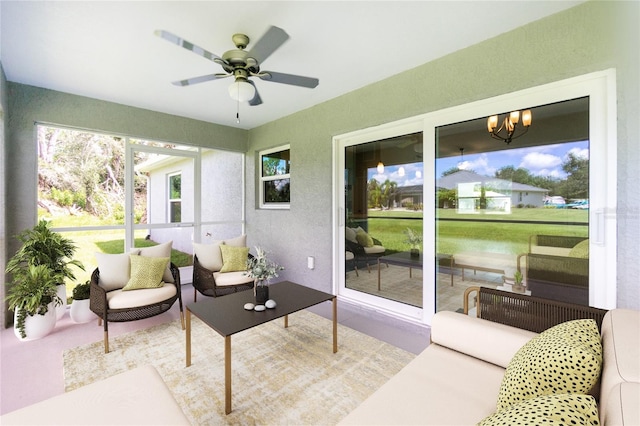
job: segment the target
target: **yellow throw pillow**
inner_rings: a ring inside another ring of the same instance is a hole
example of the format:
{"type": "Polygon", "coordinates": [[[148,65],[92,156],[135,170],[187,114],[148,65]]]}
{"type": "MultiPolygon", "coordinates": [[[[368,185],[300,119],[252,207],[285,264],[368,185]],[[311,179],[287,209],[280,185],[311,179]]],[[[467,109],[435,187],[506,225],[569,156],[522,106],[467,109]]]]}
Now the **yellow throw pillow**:
{"type": "Polygon", "coordinates": [[[564,394],[546,395],[524,401],[505,410],[499,411],[481,421],[477,426],[522,425],[556,424],[561,425],[600,425],[597,405],[595,399],[588,395],[564,394]]]}
{"type": "Polygon", "coordinates": [[[372,247],[374,244],[372,237],[371,237],[364,231],[360,227],[356,233],[356,239],[359,244],[365,247],[372,247]]]}
{"type": "Polygon", "coordinates": [[[513,357],[506,369],[499,392],[497,406],[498,410],[503,410],[522,401],[544,395],[569,393],[576,394],[588,394],[599,379],[602,363],[602,348],[600,334],[595,321],[591,319],[564,322],[546,330],[526,343],[513,357]]]}
{"type": "Polygon", "coordinates": [[[124,291],[141,289],[158,288],[164,285],[162,280],[165,269],[169,261],[169,257],[149,257],[137,255],[130,255],[131,269],[131,276],[127,284],[122,290],[124,291]]]}
{"type": "Polygon", "coordinates": [[[588,259],[589,257],[589,241],[590,240],[586,239],[575,245],[571,250],[568,255],[570,257],[579,258],[583,258],[588,259]]]}
{"type": "Polygon", "coordinates": [[[222,255],[223,265],[219,272],[224,272],[245,271],[247,267],[247,263],[249,248],[247,247],[235,247],[222,244],[220,248],[222,255]]]}

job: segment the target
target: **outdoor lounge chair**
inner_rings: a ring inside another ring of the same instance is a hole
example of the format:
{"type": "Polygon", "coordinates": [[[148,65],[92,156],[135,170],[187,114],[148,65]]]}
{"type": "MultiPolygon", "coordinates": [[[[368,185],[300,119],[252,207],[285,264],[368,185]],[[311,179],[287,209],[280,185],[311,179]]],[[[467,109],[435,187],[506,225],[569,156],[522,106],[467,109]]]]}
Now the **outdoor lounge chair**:
{"type": "Polygon", "coordinates": [[[172,280],[165,276],[161,287],[139,289],[127,291],[122,291],[128,281],[122,280],[122,284],[106,285],[100,278],[100,271],[98,267],[92,272],[90,288],[90,308],[99,318],[99,325],[101,321],[104,326],[104,341],[105,353],[109,353],[108,322],[125,322],[139,320],[155,316],[168,311],[177,300],[179,304],[182,329],[185,327],[180,282],[180,275],[179,270],[174,264],[170,262],[169,269],[172,280]]]}
{"type": "MultiPolygon", "coordinates": [[[[192,282],[194,289],[194,302],[196,301],[198,292],[206,296],[213,297],[217,297],[241,291],[252,289],[254,285],[254,279],[246,275],[243,271],[223,272],[211,270],[204,267],[199,261],[197,255],[194,255],[193,268],[193,278],[192,282]]],[[[248,258],[254,257],[249,253],[248,258]]]]}

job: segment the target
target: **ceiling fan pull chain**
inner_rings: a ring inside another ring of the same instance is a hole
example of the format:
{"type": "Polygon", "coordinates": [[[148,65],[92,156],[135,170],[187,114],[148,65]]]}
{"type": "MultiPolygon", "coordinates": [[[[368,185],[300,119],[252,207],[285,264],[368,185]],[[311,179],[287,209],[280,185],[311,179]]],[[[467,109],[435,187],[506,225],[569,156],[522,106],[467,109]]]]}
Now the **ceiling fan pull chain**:
{"type": "Polygon", "coordinates": [[[238,99],[237,101],[237,108],[236,119],[236,123],[238,124],[240,123],[239,112],[239,103],[240,103],[238,99]]]}

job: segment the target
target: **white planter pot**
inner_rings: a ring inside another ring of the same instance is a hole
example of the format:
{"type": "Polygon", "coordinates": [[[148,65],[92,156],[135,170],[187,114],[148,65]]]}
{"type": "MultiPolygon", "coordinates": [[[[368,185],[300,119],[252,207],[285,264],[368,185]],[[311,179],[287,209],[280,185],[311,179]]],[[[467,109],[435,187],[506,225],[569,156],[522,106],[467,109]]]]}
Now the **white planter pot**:
{"type": "Polygon", "coordinates": [[[89,307],[90,301],[88,298],[83,300],[74,300],[71,305],[70,310],[70,316],[73,322],[78,323],[87,323],[98,317],[91,311],[89,307]]]}
{"type": "Polygon", "coordinates": [[[63,317],[66,311],[67,307],[67,301],[66,286],[64,285],[57,285],[57,292],[58,298],[59,296],[63,303],[55,308],[56,312],[56,319],[59,320],[63,317]]]}
{"type": "Polygon", "coordinates": [[[48,312],[44,315],[39,315],[37,314],[33,316],[27,315],[25,322],[25,326],[26,338],[22,338],[17,327],[18,309],[14,312],[14,332],[17,338],[22,341],[27,341],[39,339],[46,336],[55,328],[56,322],[56,310],[53,302],[48,305],[48,312]]]}

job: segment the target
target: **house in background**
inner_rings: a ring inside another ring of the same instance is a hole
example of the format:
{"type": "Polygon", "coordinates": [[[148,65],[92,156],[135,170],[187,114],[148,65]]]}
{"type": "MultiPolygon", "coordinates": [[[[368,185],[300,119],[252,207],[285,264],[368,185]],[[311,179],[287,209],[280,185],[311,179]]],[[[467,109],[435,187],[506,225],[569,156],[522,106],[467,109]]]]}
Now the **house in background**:
{"type": "Polygon", "coordinates": [[[459,213],[470,213],[477,212],[484,203],[482,210],[500,213],[509,213],[512,207],[543,207],[548,190],[528,185],[493,177],[484,176],[467,170],[462,170],[446,175],[436,181],[436,187],[444,189],[457,191],[457,203],[456,207],[459,213]]]}

